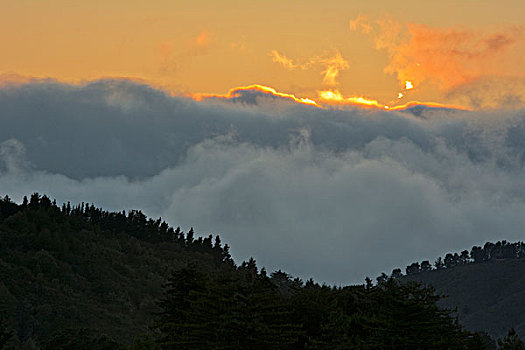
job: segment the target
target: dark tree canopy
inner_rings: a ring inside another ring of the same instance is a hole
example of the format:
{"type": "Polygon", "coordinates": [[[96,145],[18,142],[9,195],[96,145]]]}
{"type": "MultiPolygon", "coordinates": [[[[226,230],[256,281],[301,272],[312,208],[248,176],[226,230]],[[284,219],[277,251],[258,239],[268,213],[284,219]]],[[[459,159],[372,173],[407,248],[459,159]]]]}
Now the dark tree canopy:
{"type": "MultiPolygon", "coordinates": [[[[431,288],[402,280],[402,269],[395,268],[390,276],[381,273],[375,286],[369,278],[364,285],[340,287],[321,285],[310,279],[305,282],[280,270],[268,274],[253,258],[236,265],[230,255],[228,246],[217,236],[200,236],[191,229],[186,233],[179,228],[173,228],[161,219],[151,219],[138,210],[126,212],[107,212],[88,203],[58,205],[48,197],[34,193],[18,205],[7,196],[0,200],[0,310],[7,316],[0,330],[0,349],[29,348],[34,345],[43,349],[344,349],[474,349],[491,348],[484,334],[466,332],[453,316],[452,311],[437,306],[441,297],[431,288]]],[[[459,253],[450,253],[436,262],[435,268],[440,269],[497,259],[516,259],[524,256],[524,244],[503,241],[459,253]]],[[[434,269],[429,261],[411,263],[405,270],[406,275],[424,273],[434,269]]],[[[499,345],[520,344],[514,332],[499,345]]]]}

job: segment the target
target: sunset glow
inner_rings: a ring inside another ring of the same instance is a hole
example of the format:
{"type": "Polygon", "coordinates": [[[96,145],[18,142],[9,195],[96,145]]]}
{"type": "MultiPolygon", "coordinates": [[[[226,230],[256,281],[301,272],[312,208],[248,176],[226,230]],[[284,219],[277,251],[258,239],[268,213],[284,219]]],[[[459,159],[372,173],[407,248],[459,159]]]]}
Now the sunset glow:
{"type": "Polygon", "coordinates": [[[384,106],[374,100],[359,96],[344,97],[338,90],[332,91],[328,90],[326,91],[319,91],[319,97],[321,101],[325,104],[330,105],[350,105],[367,107],[384,108],[384,106]]]}
{"type": "Polygon", "coordinates": [[[283,98],[289,100],[299,103],[308,105],[319,106],[316,102],[308,98],[298,98],[292,94],[285,93],[279,92],[272,88],[261,85],[256,84],[242,87],[238,87],[231,89],[225,94],[202,93],[194,94],[189,94],[189,97],[197,101],[201,101],[207,99],[229,99],[236,98],[240,97],[242,91],[253,91],[260,92],[264,94],[268,94],[272,96],[283,98]]]}
{"type": "Polygon", "coordinates": [[[125,3],[120,0],[110,1],[103,6],[97,2],[75,2],[66,6],[59,0],[40,2],[0,0],[3,9],[0,15],[0,76],[11,75],[76,83],[106,78],[136,79],[176,95],[198,95],[205,92],[218,95],[238,86],[273,86],[296,102],[313,105],[320,103],[376,105],[392,105],[396,99],[428,101],[477,109],[497,108],[512,100],[512,108],[525,108],[525,67],[521,62],[525,53],[524,2],[515,0],[479,3],[473,16],[464,17],[471,5],[448,1],[438,6],[409,0],[395,5],[390,2],[352,3],[337,0],[325,5],[312,0],[300,2],[271,3],[264,6],[227,0],[220,4],[207,0],[172,2],[163,0],[150,4],[141,2],[125,3]],[[333,96],[321,95],[317,91],[333,91],[333,96]]]}
{"type": "MultiPolygon", "coordinates": [[[[225,94],[204,93],[188,94],[187,96],[196,101],[216,100],[231,101],[237,101],[246,103],[243,99],[244,94],[259,93],[261,98],[268,97],[280,98],[292,102],[320,108],[331,108],[341,106],[348,106],[366,108],[374,108],[394,111],[398,111],[417,106],[432,108],[439,108],[463,110],[470,110],[470,108],[461,105],[443,104],[432,102],[426,102],[412,101],[399,105],[384,105],[375,100],[360,96],[343,96],[341,92],[337,90],[328,90],[318,91],[318,96],[317,100],[305,97],[297,97],[293,94],[289,93],[280,92],[273,88],[267,86],[256,84],[239,87],[231,89],[225,94]]],[[[403,94],[399,92],[398,99],[402,98],[403,94]]]]}

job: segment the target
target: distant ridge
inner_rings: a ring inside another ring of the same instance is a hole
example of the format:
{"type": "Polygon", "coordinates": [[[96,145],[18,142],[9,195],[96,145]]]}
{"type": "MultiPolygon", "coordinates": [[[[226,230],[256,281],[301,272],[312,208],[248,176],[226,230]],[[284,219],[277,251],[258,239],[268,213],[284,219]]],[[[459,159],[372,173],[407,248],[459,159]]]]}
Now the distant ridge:
{"type": "Polygon", "coordinates": [[[439,304],[447,308],[457,308],[457,315],[460,322],[465,328],[471,331],[485,331],[492,337],[496,339],[505,335],[510,328],[514,328],[520,335],[525,335],[525,244],[521,242],[510,243],[504,240],[495,243],[487,242],[483,247],[475,246],[470,251],[464,250],[460,253],[447,253],[444,258],[438,258],[432,265],[428,260],[413,263],[406,267],[404,272],[399,268],[393,270],[390,276],[383,274],[377,278],[378,282],[390,277],[401,280],[413,281],[433,286],[439,294],[446,296],[439,304]]]}
{"type": "Polygon", "coordinates": [[[441,305],[450,308],[457,307],[457,315],[461,324],[470,331],[483,330],[494,338],[503,337],[512,326],[521,335],[525,335],[525,259],[495,259],[483,263],[459,265],[452,268],[429,271],[404,277],[408,280],[415,281],[434,286],[437,292],[448,297],[441,301],[441,305]]]}

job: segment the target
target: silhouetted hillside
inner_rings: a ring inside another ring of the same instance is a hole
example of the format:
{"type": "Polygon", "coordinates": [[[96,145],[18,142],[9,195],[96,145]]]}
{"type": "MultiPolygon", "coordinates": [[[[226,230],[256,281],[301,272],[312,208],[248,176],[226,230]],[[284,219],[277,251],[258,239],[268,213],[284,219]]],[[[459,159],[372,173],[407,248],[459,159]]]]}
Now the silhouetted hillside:
{"type": "MultiPolygon", "coordinates": [[[[447,309],[437,305],[440,297],[435,295],[433,288],[414,283],[401,283],[395,278],[382,279],[374,286],[368,278],[365,285],[338,287],[317,284],[312,280],[304,282],[281,271],[268,275],[264,269],[259,269],[253,259],[236,265],[218,237],[196,237],[192,229],[185,234],[160,220],[149,219],[139,211],[115,213],[105,211],[83,203],[73,207],[68,203],[59,207],[47,197],[34,194],[20,204],[13,203],[7,196],[0,203],[0,349],[151,349],[415,349],[494,349],[493,341],[479,333],[466,332],[447,309]]],[[[516,342],[515,333],[509,333],[508,343],[516,342]]]]}
{"type": "Polygon", "coordinates": [[[442,306],[449,308],[457,307],[457,313],[460,323],[471,331],[482,330],[486,331],[494,338],[504,336],[510,328],[514,327],[519,334],[525,335],[525,259],[507,259],[496,259],[479,263],[472,263],[459,265],[449,268],[435,270],[409,275],[405,279],[433,285],[438,293],[448,296],[440,302],[442,306]]]}
{"type": "Polygon", "coordinates": [[[150,333],[149,327],[153,324],[154,312],[159,311],[156,303],[162,294],[162,287],[171,272],[189,263],[196,263],[204,269],[213,269],[222,264],[233,264],[228,252],[228,246],[222,247],[218,237],[212,243],[212,237],[193,237],[193,231],[183,234],[179,229],[174,230],[160,220],[147,219],[139,210],[126,213],[111,213],[83,204],[73,207],[66,203],[61,209],[44,196],[34,194],[30,200],[18,205],[6,198],[0,201],[0,311],[4,324],[14,331],[14,337],[25,343],[45,340],[57,330],[80,326],[95,333],[102,331],[117,341],[128,342],[137,335],[150,333]]]}
{"type": "Polygon", "coordinates": [[[510,243],[504,240],[494,243],[488,242],[481,246],[474,246],[470,251],[464,250],[459,253],[447,253],[444,257],[440,257],[432,264],[427,260],[420,262],[415,262],[407,266],[404,274],[401,268],[395,268],[390,275],[383,273],[377,277],[378,284],[390,278],[402,281],[414,281],[435,287],[437,292],[448,297],[440,301],[440,305],[449,308],[457,308],[457,315],[461,324],[471,331],[485,331],[495,338],[504,336],[510,328],[514,328],[518,334],[525,334],[525,307],[523,303],[525,299],[525,243],[521,242],[510,243]]]}

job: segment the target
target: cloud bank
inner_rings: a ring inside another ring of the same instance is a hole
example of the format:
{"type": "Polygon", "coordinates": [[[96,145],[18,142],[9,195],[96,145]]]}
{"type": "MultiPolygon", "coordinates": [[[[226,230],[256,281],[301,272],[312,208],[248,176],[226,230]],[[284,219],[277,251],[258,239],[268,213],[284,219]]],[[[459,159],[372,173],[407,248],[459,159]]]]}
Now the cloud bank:
{"type": "Polygon", "coordinates": [[[76,86],[47,81],[5,85],[0,90],[0,190],[18,200],[35,191],[48,194],[59,201],[87,201],[111,210],[136,208],[184,229],[193,226],[197,232],[219,234],[230,246],[237,261],[253,256],[270,270],[280,268],[299,276],[334,283],[362,282],[366,275],[374,277],[393,268],[495,239],[522,240],[525,223],[525,120],[523,110],[479,112],[424,109],[416,113],[358,109],[325,109],[256,98],[252,103],[197,102],[183,97],[173,97],[145,85],[119,80],[104,80],[76,86]]]}

